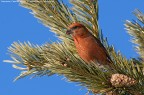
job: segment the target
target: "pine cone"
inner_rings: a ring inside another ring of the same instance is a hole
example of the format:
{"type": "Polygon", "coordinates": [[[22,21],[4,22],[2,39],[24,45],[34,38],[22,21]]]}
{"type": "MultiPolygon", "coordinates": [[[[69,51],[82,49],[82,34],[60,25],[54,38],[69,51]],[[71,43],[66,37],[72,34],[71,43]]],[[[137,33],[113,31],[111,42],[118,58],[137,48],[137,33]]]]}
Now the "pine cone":
{"type": "Polygon", "coordinates": [[[138,82],[136,80],[125,75],[121,74],[113,74],[110,81],[111,83],[114,87],[118,87],[131,86],[136,84],[138,82]]]}

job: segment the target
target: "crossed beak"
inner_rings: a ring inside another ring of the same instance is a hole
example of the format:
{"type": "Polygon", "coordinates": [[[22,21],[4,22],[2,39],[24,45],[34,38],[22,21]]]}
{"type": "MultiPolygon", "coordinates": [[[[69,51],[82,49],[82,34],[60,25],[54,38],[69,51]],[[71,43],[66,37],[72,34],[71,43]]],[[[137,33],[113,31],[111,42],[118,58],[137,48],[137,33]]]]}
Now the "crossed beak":
{"type": "Polygon", "coordinates": [[[70,29],[66,31],[66,34],[69,35],[73,33],[71,29],[70,29]]]}

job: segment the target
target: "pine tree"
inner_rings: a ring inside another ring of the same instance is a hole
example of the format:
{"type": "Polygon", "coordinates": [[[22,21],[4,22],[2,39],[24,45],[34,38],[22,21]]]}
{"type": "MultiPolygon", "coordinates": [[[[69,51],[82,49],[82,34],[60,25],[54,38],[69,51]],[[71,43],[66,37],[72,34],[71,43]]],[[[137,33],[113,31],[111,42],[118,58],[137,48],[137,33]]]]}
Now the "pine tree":
{"type": "Polygon", "coordinates": [[[53,32],[54,32],[61,41],[59,42],[48,43],[41,46],[31,44],[30,42],[25,43],[18,42],[14,42],[10,48],[9,46],[9,53],[12,59],[13,60],[4,60],[7,62],[12,63],[14,68],[21,70],[21,73],[15,80],[25,77],[29,75],[34,75],[34,77],[39,76],[43,76],[45,75],[50,76],[54,74],[63,75],[70,81],[75,82],[82,86],[87,87],[88,91],[94,94],[115,95],[144,95],[144,64],[143,66],[144,60],[144,27],[142,26],[144,23],[144,14],[137,10],[134,11],[135,16],[137,17],[138,21],[126,21],[125,25],[128,32],[133,37],[132,42],[138,45],[135,48],[140,55],[138,59],[134,58],[128,59],[114,49],[114,46],[108,44],[107,39],[108,38],[104,38],[98,24],[98,0],[71,0],[71,4],[74,6],[70,10],[67,5],[65,5],[62,1],[56,0],[50,1],[52,0],[23,0],[19,2],[22,6],[32,10],[32,14],[42,22],[46,26],[53,32]],[[104,45],[112,60],[112,69],[104,65],[102,69],[95,63],[88,64],[79,57],[77,53],[71,36],[67,36],[65,33],[69,25],[74,22],[79,22],[85,25],[94,36],[100,40],[103,45],[104,45]]]}

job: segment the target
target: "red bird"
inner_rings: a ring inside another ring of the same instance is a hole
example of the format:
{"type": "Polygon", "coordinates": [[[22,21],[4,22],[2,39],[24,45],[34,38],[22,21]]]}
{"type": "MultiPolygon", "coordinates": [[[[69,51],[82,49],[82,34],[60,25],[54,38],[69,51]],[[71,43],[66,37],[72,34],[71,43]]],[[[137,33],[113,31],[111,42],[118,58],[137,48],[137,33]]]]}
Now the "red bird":
{"type": "Polygon", "coordinates": [[[95,63],[95,61],[99,63],[100,64],[101,64],[105,65],[110,63],[111,61],[111,60],[106,50],[102,44],[97,38],[93,36],[83,24],[76,22],[74,23],[69,26],[67,31],[66,34],[72,34],[72,38],[73,37],[76,48],[77,51],[80,57],[85,61],[89,63],[89,62],[94,61],[95,63]]]}

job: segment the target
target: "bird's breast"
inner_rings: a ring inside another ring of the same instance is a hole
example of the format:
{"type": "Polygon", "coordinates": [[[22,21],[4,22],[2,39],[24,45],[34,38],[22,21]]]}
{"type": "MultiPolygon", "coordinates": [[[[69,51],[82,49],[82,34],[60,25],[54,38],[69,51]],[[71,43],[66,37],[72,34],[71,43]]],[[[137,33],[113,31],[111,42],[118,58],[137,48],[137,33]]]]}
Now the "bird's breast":
{"type": "Polygon", "coordinates": [[[84,38],[78,38],[74,39],[74,40],[76,47],[77,51],[79,55],[84,61],[88,62],[92,61],[96,61],[103,64],[107,63],[107,54],[105,49],[100,42],[101,41],[95,40],[97,39],[92,36],[84,38]]]}
{"type": "Polygon", "coordinates": [[[96,43],[95,39],[90,37],[85,37],[87,38],[81,38],[83,39],[79,38],[74,39],[74,40],[76,47],[78,53],[80,57],[84,60],[88,62],[91,61],[95,60],[95,56],[96,54],[95,53],[97,52],[96,49],[97,51],[96,47],[96,43]]]}

